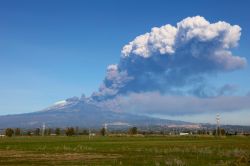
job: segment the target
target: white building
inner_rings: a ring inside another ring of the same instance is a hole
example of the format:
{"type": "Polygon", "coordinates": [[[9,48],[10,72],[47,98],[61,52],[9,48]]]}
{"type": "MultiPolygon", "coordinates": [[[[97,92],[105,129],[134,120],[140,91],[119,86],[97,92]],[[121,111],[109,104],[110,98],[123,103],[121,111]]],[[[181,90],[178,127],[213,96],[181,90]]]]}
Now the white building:
{"type": "Polygon", "coordinates": [[[189,135],[189,133],[181,132],[180,131],[180,136],[189,135]]]}

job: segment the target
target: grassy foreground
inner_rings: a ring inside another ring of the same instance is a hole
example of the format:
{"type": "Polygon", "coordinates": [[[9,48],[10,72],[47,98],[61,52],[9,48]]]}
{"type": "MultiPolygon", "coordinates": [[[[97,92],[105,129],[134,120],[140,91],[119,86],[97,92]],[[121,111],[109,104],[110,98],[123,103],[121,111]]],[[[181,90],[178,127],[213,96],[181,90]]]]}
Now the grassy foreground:
{"type": "Polygon", "coordinates": [[[250,165],[250,137],[222,137],[224,138],[190,136],[182,137],[162,137],[164,136],[146,137],[94,137],[89,140],[88,137],[81,136],[75,137],[57,136],[59,137],[38,137],[32,136],[34,137],[24,137],[0,138],[0,165],[157,165],[176,165],[180,166],[189,165],[195,166],[216,165],[250,165]]]}

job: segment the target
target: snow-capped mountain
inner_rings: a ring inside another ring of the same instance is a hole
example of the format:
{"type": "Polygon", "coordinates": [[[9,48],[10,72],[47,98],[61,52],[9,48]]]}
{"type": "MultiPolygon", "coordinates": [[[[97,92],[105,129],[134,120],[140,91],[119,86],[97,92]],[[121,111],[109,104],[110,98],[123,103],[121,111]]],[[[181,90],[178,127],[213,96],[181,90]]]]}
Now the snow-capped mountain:
{"type": "Polygon", "coordinates": [[[67,127],[71,126],[88,127],[101,127],[104,123],[121,124],[126,124],[135,126],[140,125],[151,125],[162,124],[166,125],[177,124],[191,124],[189,123],[180,121],[176,121],[154,118],[126,113],[120,113],[111,111],[107,108],[104,108],[99,106],[88,98],[83,97],[79,98],[78,97],[75,97],[64,100],[55,103],[51,106],[43,110],[37,112],[13,115],[0,116],[0,124],[1,128],[12,127],[30,128],[39,127],[44,123],[50,127],[67,127]]]}

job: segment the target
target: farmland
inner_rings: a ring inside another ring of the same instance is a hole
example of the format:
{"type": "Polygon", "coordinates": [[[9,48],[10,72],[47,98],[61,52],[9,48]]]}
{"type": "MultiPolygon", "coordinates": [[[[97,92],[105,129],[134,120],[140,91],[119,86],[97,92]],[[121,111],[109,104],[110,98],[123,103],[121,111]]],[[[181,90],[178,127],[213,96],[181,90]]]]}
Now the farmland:
{"type": "Polygon", "coordinates": [[[213,136],[160,136],[132,136],[112,137],[108,136],[104,137],[100,136],[95,136],[90,139],[86,136],[74,136],[70,137],[64,136],[29,136],[19,136],[21,137],[4,138],[0,138],[0,165],[157,165],[155,166],[164,165],[195,165],[199,166],[212,165],[250,165],[250,137],[242,136],[238,136],[222,137],[218,138],[213,136]]]}

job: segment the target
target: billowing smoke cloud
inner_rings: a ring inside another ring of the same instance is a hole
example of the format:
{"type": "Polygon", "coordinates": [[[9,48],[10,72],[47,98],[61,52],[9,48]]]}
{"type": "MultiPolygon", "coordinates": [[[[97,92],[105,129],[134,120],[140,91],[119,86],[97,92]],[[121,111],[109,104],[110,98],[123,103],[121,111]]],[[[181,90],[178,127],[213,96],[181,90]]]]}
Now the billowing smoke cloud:
{"type": "Polygon", "coordinates": [[[115,111],[120,112],[126,111],[127,112],[143,114],[155,114],[176,115],[198,114],[205,113],[213,113],[215,114],[219,112],[230,112],[235,111],[250,110],[250,96],[230,96],[226,95],[209,98],[202,98],[194,96],[169,95],[161,94],[158,92],[145,92],[141,93],[132,93],[125,95],[119,95],[115,97],[117,98],[106,100],[100,103],[101,106],[110,108],[115,111]]]}
{"type": "MultiPolygon", "coordinates": [[[[205,75],[236,70],[244,67],[247,63],[245,58],[233,55],[230,49],[237,46],[241,33],[241,29],[238,25],[234,25],[221,21],[214,23],[210,23],[204,17],[197,16],[195,17],[189,17],[181,21],[174,26],[168,24],[161,27],[155,27],[151,29],[151,32],[140,35],[123,47],[121,58],[119,64],[114,64],[107,67],[107,74],[98,92],[92,93],[92,99],[96,101],[102,101],[113,98],[119,95],[125,95],[131,93],[151,92],[156,91],[162,94],[167,94],[176,93],[180,88],[193,86],[196,87],[203,84],[205,75]]],[[[220,91],[223,93],[232,87],[226,87],[220,91]]]]}
{"type": "Polygon", "coordinates": [[[226,84],[221,87],[216,87],[209,85],[205,84],[201,84],[198,86],[193,88],[186,93],[202,98],[215,97],[227,95],[232,95],[237,92],[239,86],[231,84],[226,84]]]}

